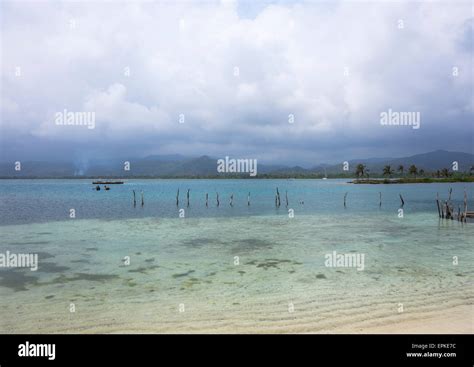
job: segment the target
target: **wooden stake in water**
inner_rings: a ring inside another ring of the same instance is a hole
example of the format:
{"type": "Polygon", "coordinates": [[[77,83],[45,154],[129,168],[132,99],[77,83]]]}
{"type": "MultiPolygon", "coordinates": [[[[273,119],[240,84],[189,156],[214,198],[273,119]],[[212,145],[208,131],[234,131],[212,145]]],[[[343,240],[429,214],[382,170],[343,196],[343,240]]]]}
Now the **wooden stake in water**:
{"type": "Polygon", "coordinates": [[[141,206],[144,206],[144,193],[142,189],[141,194],[141,206]]]}
{"type": "Polygon", "coordinates": [[[133,199],[134,207],[136,207],[136,195],[135,190],[131,190],[133,191],[133,199]]]}
{"type": "Polygon", "coordinates": [[[463,218],[464,222],[467,222],[467,196],[466,189],[464,189],[464,211],[463,218]]]}
{"type": "Polygon", "coordinates": [[[179,204],[179,188],[178,188],[176,196],[176,205],[178,208],[179,204]]]}
{"type": "Polygon", "coordinates": [[[190,194],[190,189],[188,189],[187,192],[187,207],[189,207],[190,202],[189,198],[190,200],[190,196],[189,192],[190,194]]]}
{"type": "Polygon", "coordinates": [[[218,208],[220,204],[219,198],[219,195],[217,191],[216,196],[216,202],[218,208]]]}
{"type": "Polygon", "coordinates": [[[289,204],[288,196],[287,191],[287,190],[285,192],[286,206],[287,208],[289,204]]]}
{"type": "Polygon", "coordinates": [[[346,208],[346,199],[348,194],[347,191],[344,195],[344,208],[346,208]]]}
{"type": "Polygon", "coordinates": [[[446,214],[445,217],[447,219],[452,219],[452,215],[450,206],[449,205],[448,201],[445,201],[446,214]]]}
{"type": "Polygon", "coordinates": [[[379,192],[379,207],[383,206],[382,205],[382,194],[383,193],[379,192]]]}
{"type": "Polygon", "coordinates": [[[206,207],[208,207],[208,193],[206,193],[206,207]]]}
{"type": "Polygon", "coordinates": [[[247,201],[247,205],[250,206],[250,191],[248,194],[247,201]]]}
{"type": "Polygon", "coordinates": [[[405,202],[404,201],[404,200],[401,194],[399,194],[399,195],[401,202],[401,207],[403,207],[405,202]]]}
{"type": "Polygon", "coordinates": [[[439,217],[440,218],[444,217],[443,216],[441,212],[439,200],[439,193],[437,193],[436,200],[437,206],[439,217]]]}
{"type": "Polygon", "coordinates": [[[234,198],[233,194],[231,194],[230,199],[230,205],[232,208],[233,204],[233,198],[234,198]]]}

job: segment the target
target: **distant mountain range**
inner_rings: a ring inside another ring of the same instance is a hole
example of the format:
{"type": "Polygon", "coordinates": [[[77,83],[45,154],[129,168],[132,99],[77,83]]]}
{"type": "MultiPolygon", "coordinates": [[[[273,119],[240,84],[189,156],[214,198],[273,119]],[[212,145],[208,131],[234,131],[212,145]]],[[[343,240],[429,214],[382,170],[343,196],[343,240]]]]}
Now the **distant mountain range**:
{"type": "MultiPolygon", "coordinates": [[[[64,177],[191,177],[204,177],[229,176],[230,174],[217,173],[217,159],[205,155],[200,157],[187,157],[179,155],[155,155],[142,158],[130,159],[130,171],[124,171],[124,160],[104,160],[93,162],[51,162],[31,161],[21,162],[21,170],[15,171],[15,162],[6,162],[0,163],[0,177],[4,178],[23,177],[53,178],[64,177]]],[[[369,171],[371,175],[381,175],[384,166],[389,165],[396,171],[401,164],[408,171],[409,166],[413,164],[427,172],[433,172],[445,168],[452,169],[453,162],[458,162],[458,171],[463,172],[469,172],[474,163],[474,154],[438,150],[432,152],[399,158],[384,158],[354,159],[348,161],[349,171],[343,171],[343,162],[336,164],[319,164],[311,168],[305,168],[298,166],[272,165],[258,164],[258,177],[292,177],[314,177],[326,174],[330,176],[341,175],[353,175],[357,164],[364,164],[369,171]]],[[[248,176],[248,174],[241,174],[240,176],[248,176]]]]}

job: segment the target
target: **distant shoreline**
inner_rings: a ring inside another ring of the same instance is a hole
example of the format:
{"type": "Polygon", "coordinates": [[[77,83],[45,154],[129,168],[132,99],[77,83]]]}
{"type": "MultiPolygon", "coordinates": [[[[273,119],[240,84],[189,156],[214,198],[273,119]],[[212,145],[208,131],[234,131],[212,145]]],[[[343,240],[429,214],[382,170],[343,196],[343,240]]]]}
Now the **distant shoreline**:
{"type": "MultiPolygon", "coordinates": [[[[17,177],[6,176],[0,177],[0,180],[48,180],[55,179],[59,180],[63,179],[68,180],[91,180],[92,185],[92,180],[133,180],[163,179],[198,180],[205,180],[214,179],[218,180],[239,179],[261,180],[272,179],[301,180],[299,179],[323,180],[322,176],[311,176],[313,175],[295,177],[291,176],[261,175],[254,177],[242,175],[236,176],[133,176],[129,177],[125,176],[83,176],[47,177],[37,177],[33,176],[17,177]]],[[[417,178],[410,178],[406,177],[398,178],[386,178],[382,177],[366,178],[358,178],[347,176],[340,176],[330,177],[326,179],[340,179],[351,180],[347,183],[358,184],[402,184],[425,183],[437,183],[474,182],[474,176],[465,176],[442,178],[425,177],[417,178]]]]}
{"type": "Polygon", "coordinates": [[[468,182],[474,182],[474,176],[470,176],[466,177],[461,177],[439,178],[403,178],[391,179],[383,178],[385,179],[380,178],[376,179],[357,179],[353,181],[350,181],[350,183],[357,184],[396,184],[431,183],[445,183],[468,182]]]}

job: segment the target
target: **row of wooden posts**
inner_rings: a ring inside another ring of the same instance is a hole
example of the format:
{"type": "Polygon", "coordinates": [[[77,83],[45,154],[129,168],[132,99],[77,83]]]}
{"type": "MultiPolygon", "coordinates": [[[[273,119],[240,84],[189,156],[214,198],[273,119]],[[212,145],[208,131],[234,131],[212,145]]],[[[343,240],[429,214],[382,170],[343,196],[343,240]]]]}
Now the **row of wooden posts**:
{"type": "MultiPolygon", "coordinates": [[[[464,192],[464,201],[463,210],[461,210],[461,206],[458,206],[458,210],[455,214],[455,209],[451,201],[452,191],[450,187],[448,199],[442,202],[439,197],[439,193],[437,193],[436,200],[439,218],[446,219],[457,220],[461,222],[467,222],[467,218],[474,218],[474,212],[468,212],[467,207],[467,194],[465,189],[464,192]]],[[[281,199],[279,190],[277,186],[275,197],[275,207],[280,207],[281,203],[281,199]]],[[[190,189],[188,189],[186,195],[187,208],[190,204],[190,189]]],[[[287,208],[289,205],[288,192],[285,190],[285,202],[287,208]]],[[[234,204],[234,196],[232,193],[229,200],[229,204],[232,208],[234,204]]],[[[135,190],[133,190],[133,204],[136,208],[137,203],[135,190]]],[[[179,207],[179,196],[180,192],[178,188],[176,196],[176,206],[179,207]]],[[[220,203],[219,193],[216,192],[216,206],[219,207],[220,203]]],[[[344,208],[346,208],[347,196],[347,191],[344,195],[343,202],[344,208]]],[[[141,190],[141,206],[144,206],[144,192],[141,190]]],[[[382,193],[379,191],[379,207],[382,207],[382,193]]],[[[209,196],[206,192],[205,206],[209,207],[209,196]]],[[[405,203],[402,195],[399,194],[401,205],[402,209],[405,203]]],[[[250,191],[247,197],[247,205],[250,206],[250,191]]],[[[300,200],[300,204],[304,204],[304,202],[300,200]]]]}
{"type": "MultiPolygon", "coordinates": [[[[275,197],[275,207],[281,207],[281,201],[280,192],[277,186],[275,197]]],[[[187,208],[190,204],[190,189],[188,189],[186,195],[187,208]]],[[[179,199],[180,191],[178,188],[176,196],[176,206],[179,207],[179,199]]],[[[285,191],[285,199],[286,207],[290,206],[289,205],[288,193],[289,192],[285,191]]],[[[219,193],[216,191],[216,206],[219,207],[220,205],[219,193]]],[[[234,204],[234,197],[233,192],[230,197],[229,205],[232,207],[234,204]]],[[[132,190],[133,194],[133,202],[134,208],[136,205],[136,194],[135,190],[132,190]]],[[[205,204],[207,208],[209,205],[209,196],[207,192],[206,194],[205,204]]],[[[145,192],[141,191],[141,206],[144,206],[144,193],[145,192]]],[[[347,197],[348,193],[346,192],[343,200],[344,208],[346,208],[347,197]]],[[[379,207],[383,206],[382,205],[382,194],[383,193],[379,192],[379,207]]],[[[401,202],[401,207],[403,207],[405,203],[403,198],[400,193],[399,195],[401,202]]],[[[250,206],[250,191],[247,197],[247,205],[250,206]]],[[[304,201],[300,201],[299,204],[304,204],[304,201]]],[[[438,205],[438,211],[439,209],[439,203],[438,205]]]]}
{"type": "Polygon", "coordinates": [[[463,210],[461,212],[461,207],[459,204],[457,213],[455,213],[455,208],[451,201],[452,192],[452,188],[450,188],[449,193],[448,199],[442,202],[439,197],[439,193],[437,193],[436,201],[438,210],[439,218],[445,219],[449,219],[453,220],[456,219],[462,222],[467,222],[467,217],[474,217],[474,212],[468,212],[467,207],[467,194],[465,189],[464,194],[463,210]]]}

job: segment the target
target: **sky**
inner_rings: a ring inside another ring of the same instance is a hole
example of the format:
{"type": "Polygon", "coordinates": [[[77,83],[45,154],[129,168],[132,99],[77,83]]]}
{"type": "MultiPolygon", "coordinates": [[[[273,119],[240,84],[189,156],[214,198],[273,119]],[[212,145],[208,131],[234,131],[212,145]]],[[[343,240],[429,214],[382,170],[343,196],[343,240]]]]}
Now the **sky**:
{"type": "Polygon", "coordinates": [[[214,157],[255,158],[265,163],[311,165],[372,157],[400,157],[440,149],[473,153],[474,137],[473,52],[473,7],[470,1],[444,2],[270,1],[75,1],[2,1],[0,6],[1,56],[0,161],[33,160],[91,161],[95,159],[126,158],[174,154],[189,156],[209,155],[214,157]],[[420,113],[420,127],[381,125],[381,113],[420,113]],[[76,116],[72,125],[57,125],[57,114],[64,112],[93,113],[94,128],[78,125],[76,116]]]}

